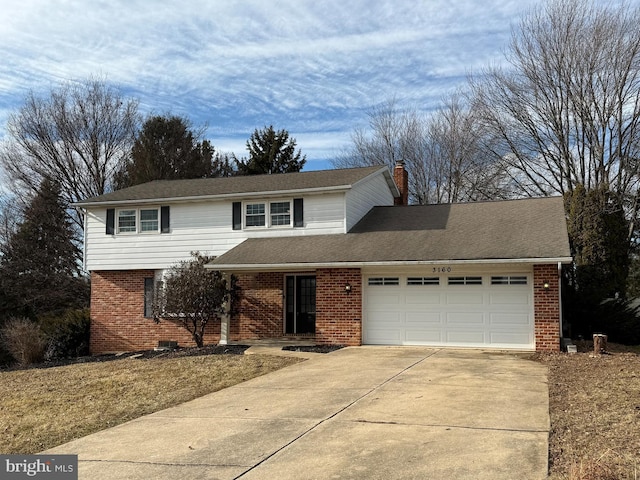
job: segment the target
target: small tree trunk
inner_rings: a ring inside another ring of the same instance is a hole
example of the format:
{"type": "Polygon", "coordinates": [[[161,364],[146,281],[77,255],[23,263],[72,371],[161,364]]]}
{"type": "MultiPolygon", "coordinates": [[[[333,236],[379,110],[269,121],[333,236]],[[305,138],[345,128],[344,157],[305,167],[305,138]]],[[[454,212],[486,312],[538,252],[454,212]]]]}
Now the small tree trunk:
{"type": "Polygon", "coordinates": [[[593,337],[594,350],[594,354],[598,355],[606,352],[607,342],[608,336],[603,334],[594,334],[593,337]]]}

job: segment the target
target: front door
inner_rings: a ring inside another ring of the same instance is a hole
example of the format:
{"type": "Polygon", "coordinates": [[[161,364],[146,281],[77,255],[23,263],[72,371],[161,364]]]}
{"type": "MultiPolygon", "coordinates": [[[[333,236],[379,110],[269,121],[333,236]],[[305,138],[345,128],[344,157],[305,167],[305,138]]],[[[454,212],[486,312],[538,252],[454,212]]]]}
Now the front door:
{"type": "Polygon", "coordinates": [[[316,303],[316,277],[310,275],[286,276],[286,311],[285,334],[310,334],[315,333],[316,303]]]}

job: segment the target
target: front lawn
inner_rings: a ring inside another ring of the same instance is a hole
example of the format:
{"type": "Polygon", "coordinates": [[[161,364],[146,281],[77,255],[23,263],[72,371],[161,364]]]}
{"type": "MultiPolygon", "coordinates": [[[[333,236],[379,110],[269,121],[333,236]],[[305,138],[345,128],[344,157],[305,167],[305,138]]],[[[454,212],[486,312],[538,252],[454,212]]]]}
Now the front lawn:
{"type": "Polygon", "coordinates": [[[233,355],[226,354],[182,357],[130,358],[105,362],[85,363],[42,369],[31,369],[0,372],[0,453],[28,454],[37,452],[162,409],[176,405],[298,362],[300,359],[261,355],[233,355]]]}

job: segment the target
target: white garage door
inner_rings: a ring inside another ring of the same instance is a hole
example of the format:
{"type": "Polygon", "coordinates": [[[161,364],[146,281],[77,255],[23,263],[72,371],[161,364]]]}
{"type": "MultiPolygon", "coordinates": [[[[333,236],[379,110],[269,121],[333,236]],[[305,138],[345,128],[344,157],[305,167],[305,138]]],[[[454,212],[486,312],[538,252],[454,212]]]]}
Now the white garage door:
{"type": "Polygon", "coordinates": [[[508,349],[534,349],[533,291],[529,274],[500,274],[485,275],[395,276],[369,276],[364,278],[365,288],[363,330],[363,343],[383,345],[415,345],[481,347],[508,349]]]}

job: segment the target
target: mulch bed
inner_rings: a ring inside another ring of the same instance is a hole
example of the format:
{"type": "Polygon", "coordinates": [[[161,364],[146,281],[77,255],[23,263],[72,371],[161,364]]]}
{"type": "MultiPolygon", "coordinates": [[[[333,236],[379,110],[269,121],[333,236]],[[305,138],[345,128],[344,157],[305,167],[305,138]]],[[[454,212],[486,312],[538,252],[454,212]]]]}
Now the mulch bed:
{"type": "MultiPolygon", "coordinates": [[[[237,355],[242,355],[250,347],[247,345],[208,345],[201,348],[193,347],[178,348],[173,350],[150,350],[112,354],[104,354],[65,359],[57,359],[27,366],[12,366],[0,367],[0,371],[10,371],[36,368],[40,369],[56,367],[82,363],[105,362],[131,358],[151,359],[154,358],[175,358],[208,355],[220,355],[224,354],[237,355]]],[[[282,350],[321,353],[329,353],[344,347],[343,346],[329,345],[318,345],[314,346],[285,346],[282,350]]]]}
{"type": "Polygon", "coordinates": [[[281,349],[283,350],[290,351],[305,352],[320,353],[327,354],[345,347],[341,345],[316,345],[314,346],[286,346],[281,349]]]}
{"type": "Polygon", "coordinates": [[[223,354],[242,355],[250,347],[246,345],[209,345],[201,348],[196,347],[180,348],[173,350],[150,350],[110,354],[105,354],[85,356],[75,358],[61,359],[57,359],[27,366],[12,366],[0,368],[0,370],[7,371],[29,369],[35,368],[39,369],[56,367],[82,363],[105,362],[131,358],[140,358],[144,359],[159,358],[175,358],[208,355],[219,355],[223,354]]]}

